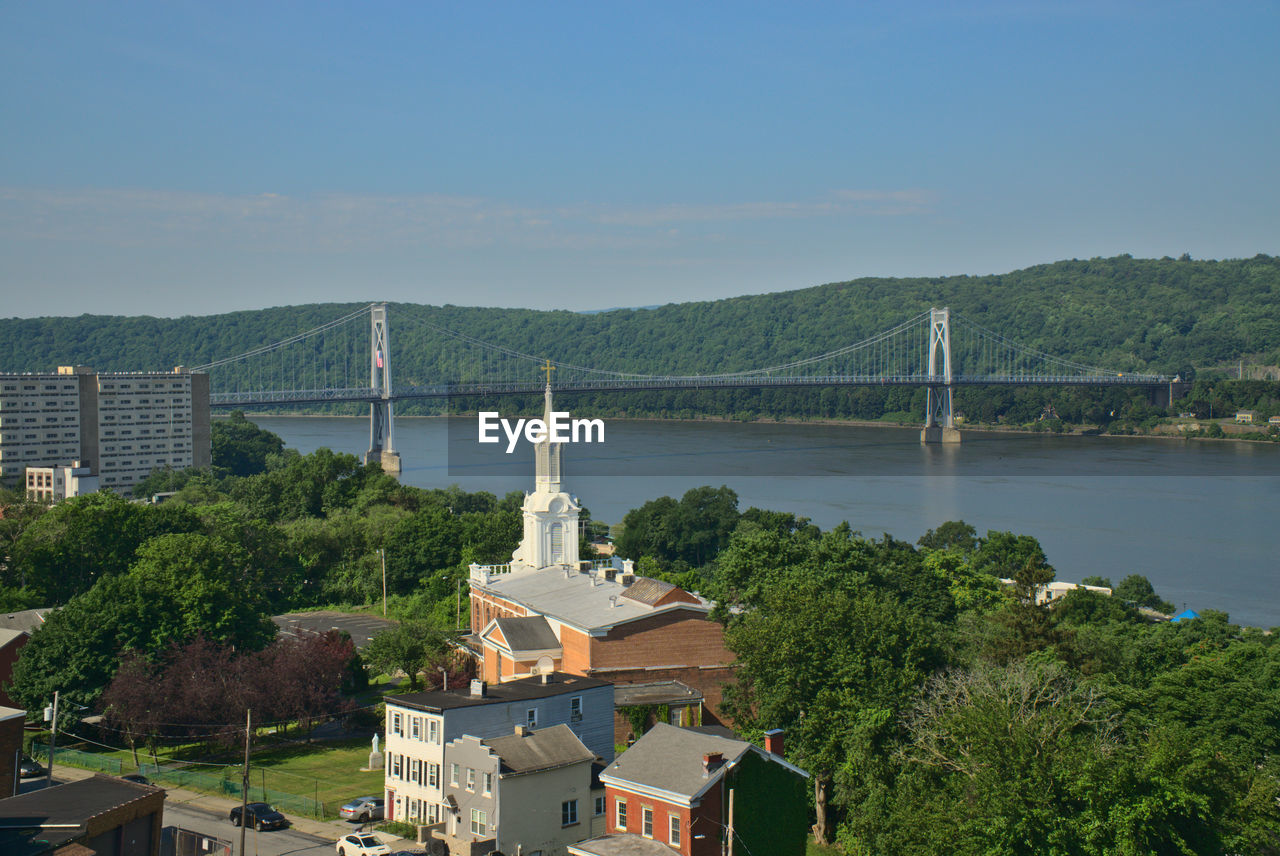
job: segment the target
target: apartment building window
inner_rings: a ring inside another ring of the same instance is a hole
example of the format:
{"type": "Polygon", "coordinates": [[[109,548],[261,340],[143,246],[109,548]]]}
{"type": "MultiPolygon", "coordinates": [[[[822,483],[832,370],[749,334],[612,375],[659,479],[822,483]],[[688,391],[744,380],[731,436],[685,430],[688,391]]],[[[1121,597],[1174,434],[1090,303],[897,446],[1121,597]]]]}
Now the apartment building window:
{"type": "Polygon", "coordinates": [[[437,744],[440,742],[439,729],[439,722],[434,719],[428,719],[428,741],[437,744]]]}
{"type": "Polygon", "coordinates": [[[466,789],[469,791],[475,791],[475,782],[476,778],[475,773],[475,769],[468,767],[467,769],[466,784],[466,789]]]}
{"type": "Polygon", "coordinates": [[[642,834],[644,837],[653,838],[653,809],[645,806],[642,810],[642,834]]]}
{"type": "Polygon", "coordinates": [[[533,728],[537,727],[538,719],[538,712],[536,708],[529,708],[526,717],[528,727],[533,728]]]}
{"type": "Polygon", "coordinates": [[[414,716],[411,720],[411,737],[414,739],[420,739],[420,718],[414,716]]]}
{"type": "Polygon", "coordinates": [[[450,766],[450,782],[451,786],[456,787],[459,785],[459,777],[460,769],[458,763],[452,763],[450,766]]]}
{"type": "Polygon", "coordinates": [[[428,787],[437,788],[440,786],[440,765],[433,763],[428,763],[428,787]]]}
{"type": "Polygon", "coordinates": [[[625,831],[627,828],[627,802],[619,798],[616,803],[616,809],[615,826],[617,830],[625,831]]]}
{"type": "Polygon", "coordinates": [[[562,802],[562,826],[569,826],[578,824],[578,801],[574,799],[562,802]]]}
{"type": "Polygon", "coordinates": [[[482,836],[487,835],[487,812],[482,810],[471,809],[470,827],[471,833],[475,835],[482,836]]]}
{"type": "Polygon", "coordinates": [[[399,736],[403,736],[402,724],[402,715],[398,712],[393,712],[392,717],[392,733],[393,733],[399,736]]]}
{"type": "Polygon", "coordinates": [[[392,774],[394,778],[403,779],[403,756],[399,755],[393,755],[393,765],[392,774]]]}
{"type": "Polygon", "coordinates": [[[483,775],[483,792],[486,796],[492,793],[493,776],[492,772],[485,771],[483,775]]]}
{"type": "Polygon", "coordinates": [[[594,798],[594,816],[599,817],[604,815],[606,810],[606,798],[603,796],[598,796],[594,798]]]}
{"type": "Polygon", "coordinates": [[[674,847],[679,847],[681,843],[681,825],[679,816],[675,814],[669,814],[669,844],[674,847]]]}
{"type": "Polygon", "coordinates": [[[581,696],[570,697],[570,722],[577,722],[581,721],[583,716],[583,701],[581,696]]]}

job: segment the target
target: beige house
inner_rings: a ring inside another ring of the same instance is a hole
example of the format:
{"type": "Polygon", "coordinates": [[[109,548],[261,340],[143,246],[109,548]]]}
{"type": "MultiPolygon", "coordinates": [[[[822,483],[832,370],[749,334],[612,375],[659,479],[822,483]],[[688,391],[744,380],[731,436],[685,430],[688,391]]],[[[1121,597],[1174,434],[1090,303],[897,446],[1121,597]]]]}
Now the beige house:
{"type": "Polygon", "coordinates": [[[1239,424],[1253,424],[1257,415],[1255,410],[1243,410],[1237,412],[1235,416],[1235,422],[1239,424]]]}
{"type": "Polygon", "coordinates": [[[593,837],[604,827],[604,788],[592,789],[592,766],[596,757],[565,724],[540,729],[517,726],[509,736],[481,739],[467,735],[451,741],[446,748],[445,801],[449,809],[442,822],[426,827],[427,835],[445,844],[451,856],[475,856],[493,851],[551,856],[566,854],[566,845],[593,837]]]}

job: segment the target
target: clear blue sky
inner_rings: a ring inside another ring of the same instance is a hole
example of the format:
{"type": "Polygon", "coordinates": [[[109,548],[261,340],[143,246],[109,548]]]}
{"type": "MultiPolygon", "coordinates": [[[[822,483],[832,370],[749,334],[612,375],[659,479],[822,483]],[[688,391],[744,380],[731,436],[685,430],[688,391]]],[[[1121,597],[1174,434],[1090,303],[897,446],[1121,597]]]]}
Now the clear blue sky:
{"type": "Polygon", "coordinates": [[[860,277],[993,273],[1059,259],[1124,253],[1221,258],[1280,252],[1280,5],[1273,2],[629,3],[16,2],[0,4],[0,315],[199,314],[305,302],[374,300],[584,309],[726,297],[860,277]]]}

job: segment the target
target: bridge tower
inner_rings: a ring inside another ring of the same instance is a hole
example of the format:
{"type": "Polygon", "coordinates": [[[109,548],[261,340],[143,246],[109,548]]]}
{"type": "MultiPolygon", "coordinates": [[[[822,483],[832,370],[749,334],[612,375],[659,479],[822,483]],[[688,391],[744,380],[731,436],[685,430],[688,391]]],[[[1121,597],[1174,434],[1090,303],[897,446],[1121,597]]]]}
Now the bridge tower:
{"type": "Polygon", "coordinates": [[[370,448],[365,457],[366,463],[378,462],[387,474],[398,475],[401,471],[401,460],[393,445],[393,413],[390,358],[386,303],[371,305],[371,374],[370,387],[378,397],[371,405],[371,431],[370,448]]]}
{"type": "Polygon", "coordinates": [[[949,308],[931,308],[928,365],[929,384],[927,388],[927,402],[926,421],[921,433],[921,444],[959,443],[961,438],[953,422],[953,380],[949,331],[949,308]],[[941,351],[941,367],[937,364],[941,351]],[[941,377],[941,385],[936,382],[941,377]]]}

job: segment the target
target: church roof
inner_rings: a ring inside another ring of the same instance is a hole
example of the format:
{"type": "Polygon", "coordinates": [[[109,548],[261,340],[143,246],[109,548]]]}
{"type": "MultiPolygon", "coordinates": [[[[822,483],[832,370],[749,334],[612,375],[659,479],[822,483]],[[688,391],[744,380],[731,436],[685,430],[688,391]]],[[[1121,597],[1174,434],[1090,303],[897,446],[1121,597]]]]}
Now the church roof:
{"type": "Polygon", "coordinates": [[[473,578],[472,585],[519,604],[534,612],[586,631],[607,629],[613,626],[674,609],[688,609],[703,613],[710,612],[710,603],[680,590],[685,597],[678,601],[653,605],[624,596],[628,588],[616,579],[609,580],[599,573],[589,573],[553,568],[535,569],[513,565],[511,572],[489,577],[482,585],[473,578]]]}

